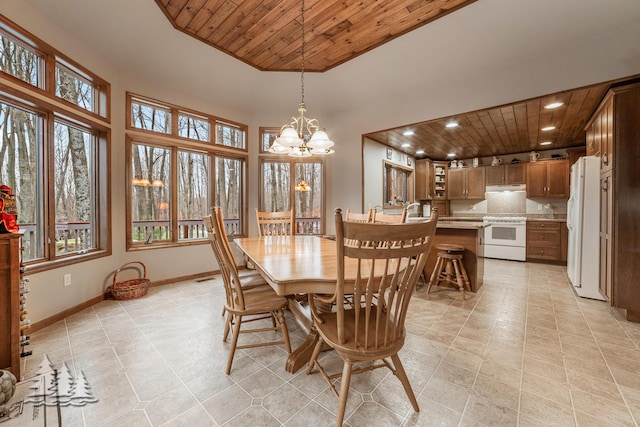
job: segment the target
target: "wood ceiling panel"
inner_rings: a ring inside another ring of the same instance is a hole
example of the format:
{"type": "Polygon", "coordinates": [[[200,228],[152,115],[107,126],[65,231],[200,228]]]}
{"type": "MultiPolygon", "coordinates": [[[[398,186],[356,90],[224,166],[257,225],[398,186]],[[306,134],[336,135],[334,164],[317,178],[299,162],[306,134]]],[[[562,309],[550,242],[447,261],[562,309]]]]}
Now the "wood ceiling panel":
{"type": "MultiPolygon", "coordinates": [[[[260,70],[269,71],[299,71],[301,62],[301,0],[238,0],[232,1],[210,0],[155,0],[175,28],[243,61],[260,70]]],[[[422,0],[418,1],[396,0],[379,1],[373,0],[362,0],[355,2],[332,0],[305,0],[305,50],[311,53],[305,70],[322,72],[330,69],[425,24],[472,3],[477,0],[422,0]]]]}
{"type": "Polygon", "coordinates": [[[495,155],[506,155],[537,150],[556,149],[583,146],[585,142],[585,125],[612,84],[621,84],[621,80],[562,92],[491,108],[461,114],[453,115],[460,125],[456,128],[449,129],[444,126],[451,120],[451,116],[447,117],[367,134],[365,136],[410,155],[421,149],[425,151],[425,156],[434,160],[447,160],[448,152],[454,152],[457,158],[489,157],[495,155]],[[554,110],[544,109],[545,104],[558,100],[564,102],[563,106],[554,110]],[[553,125],[557,128],[547,132],[541,131],[541,127],[553,125]],[[414,135],[406,137],[402,134],[408,130],[414,131],[414,135]],[[540,142],[553,141],[550,146],[541,146],[540,142]],[[411,148],[402,148],[401,144],[409,142],[411,148]]]}

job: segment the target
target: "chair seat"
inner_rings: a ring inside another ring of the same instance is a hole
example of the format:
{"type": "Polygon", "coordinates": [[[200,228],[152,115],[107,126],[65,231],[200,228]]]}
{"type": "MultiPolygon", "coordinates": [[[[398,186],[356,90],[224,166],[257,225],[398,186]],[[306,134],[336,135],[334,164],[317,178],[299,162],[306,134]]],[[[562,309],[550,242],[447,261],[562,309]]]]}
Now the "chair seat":
{"type": "MultiPolygon", "coordinates": [[[[288,307],[288,302],[286,298],[276,294],[271,287],[266,286],[247,290],[246,292],[243,292],[245,310],[236,310],[230,307],[226,307],[227,310],[233,313],[237,312],[246,315],[275,311],[288,307]]],[[[236,298],[236,305],[238,302],[236,298]]]]}
{"type": "Polygon", "coordinates": [[[465,248],[464,246],[452,244],[443,243],[435,245],[436,246],[434,247],[440,251],[455,252],[464,252],[465,248]]]}
{"type": "Polygon", "coordinates": [[[258,286],[266,286],[270,288],[265,280],[261,275],[256,272],[255,274],[251,274],[239,275],[240,283],[243,289],[249,289],[258,286]]]}
{"type": "MultiPolygon", "coordinates": [[[[360,332],[356,342],[355,332],[356,328],[353,313],[348,310],[345,311],[344,326],[344,343],[340,344],[338,339],[337,330],[337,316],[336,312],[318,314],[317,316],[320,321],[315,324],[316,328],[322,337],[330,346],[350,359],[355,361],[362,360],[373,360],[386,357],[389,355],[397,353],[403,346],[405,339],[405,330],[393,340],[389,339],[386,345],[380,345],[384,342],[384,338],[385,331],[393,331],[395,327],[392,322],[389,322],[389,327],[385,329],[384,325],[377,325],[377,319],[376,310],[372,310],[369,326],[365,333],[362,325],[359,326],[360,332]],[[378,347],[374,352],[371,348],[365,349],[365,337],[368,337],[369,346],[373,348],[373,344],[377,334],[378,347]]],[[[363,322],[362,314],[359,322],[363,322]]]]}

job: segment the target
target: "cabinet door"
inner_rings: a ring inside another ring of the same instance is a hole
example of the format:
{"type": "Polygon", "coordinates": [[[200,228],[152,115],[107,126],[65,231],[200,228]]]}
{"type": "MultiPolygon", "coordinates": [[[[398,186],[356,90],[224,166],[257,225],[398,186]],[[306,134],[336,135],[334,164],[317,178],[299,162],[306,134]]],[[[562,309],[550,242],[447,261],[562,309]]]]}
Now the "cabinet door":
{"type": "Polygon", "coordinates": [[[415,200],[427,200],[431,198],[431,190],[429,184],[432,171],[432,167],[431,162],[427,159],[424,159],[415,161],[415,200]]]}
{"type": "Polygon", "coordinates": [[[485,167],[486,185],[499,185],[504,184],[505,176],[504,170],[505,166],[503,164],[498,166],[489,166],[485,167]]]}
{"type": "Polygon", "coordinates": [[[466,195],[467,199],[485,199],[485,168],[470,168],[465,170],[466,174],[466,195]]]}
{"type": "Polygon", "coordinates": [[[453,200],[462,199],[466,199],[465,169],[449,169],[448,174],[447,180],[448,186],[448,199],[453,200]]]}
{"type": "Polygon", "coordinates": [[[599,290],[602,295],[610,301],[612,298],[612,272],[611,268],[612,258],[612,216],[611,214],[613,203],[612,172],[610,170],[601,176],[600,201],[600,271],[599,290]]]}
{"type": "Polygon", "coordinates": [[[504,165],[504,180],[506,184],[526,184],[526,165],[523,163],[516,163],[514,164],[510,164],[504,165]]]}
{"type": "Polygon", "coordinates": [[[600,153],[601,157],[601,170],[607,171],[611,169],[613,161],[613,155],[614,111],[613,113],[614,105],[611,99],[602,110],[601,129],[602,134],[601,139],[600,153]]]}
{"type": "Polygon", "coordinates": [[[545,162],[532,162],[527,164],[526,168],[527,174],[526,184],[527,194],[528,198],[541,197],[545,197],[546,195],[547,167],[545,162]]]}
{"type": "Polygon", "coordinates": [[[545,162],[547,165],[546,197],[553,198],[565,198],[569,197],[569,166],[567,160],[556,160],[554,161],[545,162]]]}

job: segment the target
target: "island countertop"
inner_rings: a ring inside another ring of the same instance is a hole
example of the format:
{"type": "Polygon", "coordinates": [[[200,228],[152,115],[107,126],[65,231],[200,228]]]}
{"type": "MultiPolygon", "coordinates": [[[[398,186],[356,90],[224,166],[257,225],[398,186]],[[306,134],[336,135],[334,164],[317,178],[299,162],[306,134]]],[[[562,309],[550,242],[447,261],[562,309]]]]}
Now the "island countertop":
{"type": "Polygon", "coordinates": [[[481,222],[475,221],[441,221],[439,220],[436,228],[455,229],[476,230],[485,228],[489,226],[489,224],[481,222]]]}

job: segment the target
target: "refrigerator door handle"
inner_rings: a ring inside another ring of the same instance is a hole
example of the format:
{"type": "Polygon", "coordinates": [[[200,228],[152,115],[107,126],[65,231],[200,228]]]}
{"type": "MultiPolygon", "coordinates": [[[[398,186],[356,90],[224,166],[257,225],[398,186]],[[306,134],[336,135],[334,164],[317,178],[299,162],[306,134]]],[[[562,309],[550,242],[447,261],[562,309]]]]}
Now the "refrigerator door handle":
{"type": "Polygon", "coordinates": [[[573,217],[573,211],[574,203],[575,201],[571,198],[570,198],[567,203],[568,203],[567,208],[567,227],[569,230],[573,230],[573,225],[572,221],[573,217]]]}

